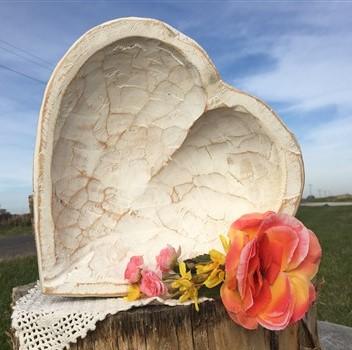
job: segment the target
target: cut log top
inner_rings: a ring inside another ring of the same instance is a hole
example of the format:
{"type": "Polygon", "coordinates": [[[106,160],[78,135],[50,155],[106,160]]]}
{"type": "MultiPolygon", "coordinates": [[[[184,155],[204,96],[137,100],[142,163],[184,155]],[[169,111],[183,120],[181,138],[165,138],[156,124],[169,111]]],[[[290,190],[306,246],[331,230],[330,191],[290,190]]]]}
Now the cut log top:
{"type": "MultiPolygon", "coordinates": [[[[77,343],[71,345],[71,350],[204,350],[314,350],[320,350],[320,346],[317,333],[316,310],[312,309],[305,319],[283,331],[275,332],[259,328],[254,331],[249,331],[235,324],[228,316],[220,300],[201,303],[199,313],[195,310],[193,305],[171,307],[162,305],[151,305],[133,309],[109,316],[97,324],[96,330],[91,332],[83,339],[78,339],[77,343]]],[[[13,297],[13,303],[23,294],[24,288],[22,287],[19,292],[14,290],[13,297]]],[[[14,349],[19,349],[17,341],[15,341],[14,349]]]]}

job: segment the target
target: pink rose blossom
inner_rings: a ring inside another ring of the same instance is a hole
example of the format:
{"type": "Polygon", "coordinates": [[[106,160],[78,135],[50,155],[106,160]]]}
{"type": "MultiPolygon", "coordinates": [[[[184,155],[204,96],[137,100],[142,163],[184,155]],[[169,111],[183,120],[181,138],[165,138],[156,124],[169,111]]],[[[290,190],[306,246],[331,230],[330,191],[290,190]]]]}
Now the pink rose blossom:
{"type": "Polygon", "coordinates": [[[142,266],[144,263],[143,257],[141,256],[132,256],[125,270],[124,277],[127,280],[131,283],[135,283],[139,281],[141,277],[141,274],[142,266]]]}
{"type": "Polygon", "coordinates": [[[158,296],[164,295],[166,293],[167,289],[163,282],[161,280],[159,276],[155,272],[147,270],[143,270],[145,271],[142,271],[142,278],[140,286],[140,289],[142,293],[149,297],[158,296]]]}
{"type": "Polygon", "coordinates": [[[169,272],[175,265],[177,261],[177,259],[180,255],[180,247],[176,252],[175,248],[170,245],[167,245],[166,247],[161,250],[159,254],[156,258],[157,263],[157,267],[163,272],[169,272]]]}

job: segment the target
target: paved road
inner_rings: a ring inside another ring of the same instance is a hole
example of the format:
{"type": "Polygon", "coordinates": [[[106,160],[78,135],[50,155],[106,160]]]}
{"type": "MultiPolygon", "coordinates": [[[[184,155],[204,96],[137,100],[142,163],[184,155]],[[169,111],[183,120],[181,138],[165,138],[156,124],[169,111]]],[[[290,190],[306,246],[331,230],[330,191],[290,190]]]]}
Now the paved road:
{"type": "Polygon", "coordinates": [[[19,235],[21,236],[6,237],[0,239],[0,260],[10,259],[19,256],[33,256],[36,254],[35,243],[33,235],[19,235]]]}
{"type": "Polygon", "coordinates": [[[323,350],[347,350],[352,349],[352,328],[346,326],[335,324],[329,322],[323,321],[319,321],[318,324],[320,341],[322,346],[323,350]]]}
{"type": "Polygon", "coordinates": [[[323,206],[327,205],[330,206],[351,206],[352,204],[352,202],[303,202],[299,205],[304,206],[308,206],[312,207],[323,206]]]}

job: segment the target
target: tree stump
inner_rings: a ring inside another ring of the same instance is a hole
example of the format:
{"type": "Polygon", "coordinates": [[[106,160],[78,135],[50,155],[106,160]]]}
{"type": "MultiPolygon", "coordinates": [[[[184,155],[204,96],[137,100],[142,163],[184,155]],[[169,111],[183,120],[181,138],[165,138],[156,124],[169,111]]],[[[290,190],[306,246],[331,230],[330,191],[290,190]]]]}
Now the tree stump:
{"type": "MultiPolygon", "coordinates": [[[[98,322],[95,330],[88,333],[84,339],[78,339],[76,344],[72,344],[70,349],[75,350],[231,350],[321,350],[318,337],[317,328],[316,310],[314,306],[307,315],[305,319],[291,326],[283,331],[275,332],[260,328],[254,331],[250,331],[238,326],[230,320],[220,300],[204,302],[200,306],[200,311],[196,312],[193,305],[171,307],[160,305],[151,305],[133,309],[108,316],[105,320],[98,322]]],[[[22,287],[19,292],[13,292],[13,302],[24,293],[22,287]]],[[[13,338],[14,350],[19,349],[17,340],[13,338]]]]}

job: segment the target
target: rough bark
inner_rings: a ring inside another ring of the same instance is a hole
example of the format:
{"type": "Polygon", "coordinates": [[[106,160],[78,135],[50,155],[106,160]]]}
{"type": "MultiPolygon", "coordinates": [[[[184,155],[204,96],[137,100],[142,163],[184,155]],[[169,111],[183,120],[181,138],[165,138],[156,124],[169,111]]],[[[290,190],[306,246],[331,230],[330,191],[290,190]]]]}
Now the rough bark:
{"type": "MultiPolygon", "coordinates": [[[[134,309],[109,316],[104,320],[98,323],[95,331],[89,332],[85,339],[78,339],[77,343],[71,345],[71,350],[204,350],[314,350],[321,350],[317,330],[316,310],[314,306],[307,315],[305,319],[283,331],[277,332],[270,331],[260,328],[254,331],[249,331],[234,324],[229,318],[220,301],[210,301],[201,304],[200,311],[196,312],[193,306],[179,306],[175,307],[161,306],[148,306],[134,309]]],[[[23,294],[24,288],[13,292],[13,302],[23,294]]],[[[19,349],[18,342],[14,339],[14,349],[19,349]]]]}

